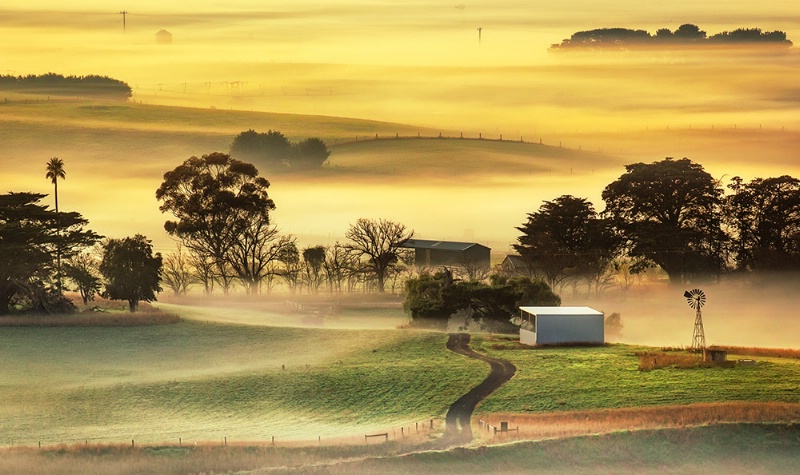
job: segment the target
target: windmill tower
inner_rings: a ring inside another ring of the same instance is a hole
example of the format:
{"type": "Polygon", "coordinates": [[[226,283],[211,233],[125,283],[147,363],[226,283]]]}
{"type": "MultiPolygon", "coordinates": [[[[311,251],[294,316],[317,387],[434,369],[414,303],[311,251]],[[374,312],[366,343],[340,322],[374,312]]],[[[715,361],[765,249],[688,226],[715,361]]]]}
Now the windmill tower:
{"type": "Polygon", "coordinates": [[[706,301],[706,297],[703,291],[699,289],[694,289],[690,291],[685,291],[683,295],[687,300],[690,307],[696,310],[693,338],[691,348],[696,351],[701,351],[705,349],[705,338],[701,310],[706,301]]]}

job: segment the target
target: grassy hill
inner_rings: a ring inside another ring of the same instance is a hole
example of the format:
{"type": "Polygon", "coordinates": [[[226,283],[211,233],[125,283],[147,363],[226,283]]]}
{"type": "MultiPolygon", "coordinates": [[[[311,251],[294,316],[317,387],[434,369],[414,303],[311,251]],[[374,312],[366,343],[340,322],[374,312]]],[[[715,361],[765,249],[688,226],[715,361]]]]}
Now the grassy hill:
{"type": "MultiPolygon", "coordinates": [[[[204,109],[81,101],[0,101],[0,137],[9,153],[10,170],[15,171],[31,158],[52,155],[80,158],[84,163],[99,165],[115,162],[124,166],[97,170],[104,175],[110,172],[116,177],[144,174],[157,176],[189,156],[227,150],[234,136],[245,130],[278,130],[294,141],[310,137],[318,137],[327,142],[332,151],[329,171],[402,175],[423,173],[432,176],[457,170],[465,175],[479,172],[506,173],[546,173],[569,166],[578,169],[600,168],[610,157],[554,147],[495,140],[367,140],[376,138],[415,137],[436,137],[442,131],[399,124],[350,118],[204,109]],[[565,164],[564,160],[575,160],[574,165],[565,164]]],[[[457,133],[444,131],[445,138],[457,133]]],[[[277,172],[261,168],[263,172],[277,172]]]]}
{"type": "Polygon", "coordinates": [[[450,403],[489,372],[479,363],[461,358],[445,350],[446,335],[430,332],[310,329],[208,324],[189,321],[165,326],[121,328],[4,328],[0,341],[0,444],[70,443],[80,441],[119,441],[214,440],[266,440],[274,435],[278,440],[357,435],[411,421],[442,417],[450,403]]]}
{"type": "MultiPolygon", "coordinates": [[[[265,327],[185,321],[174,325],[120,328],[5,328],[0,335],[0,443],[32,444],[36,442],[115,441],[131,440],[159,442],[180,438],[184,440],[267,440],[274,435],[281,440],[360,435],[369,431],[442,416],[450,404],[489,373],[487,365],[452,354],[445,349],[446,334],[416,331],[265,327]]],[[[539,413],[682,404],[743,401],[796,403],[800,370],[799,360],[760,358],[757,366],[748,368],[638,371],[637,347],[618,345],[600,348],[520,349],[511,341],[477,338],[475,348],[513,362],[518,368],[517,376],[478,408],[478,418],[497,413],[539,413]]]]}

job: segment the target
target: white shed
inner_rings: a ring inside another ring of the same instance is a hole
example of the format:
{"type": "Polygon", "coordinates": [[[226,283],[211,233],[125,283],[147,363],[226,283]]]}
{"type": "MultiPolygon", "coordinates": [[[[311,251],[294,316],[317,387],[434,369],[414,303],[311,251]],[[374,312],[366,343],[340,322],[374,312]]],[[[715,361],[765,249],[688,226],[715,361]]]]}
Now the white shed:
{"type": "Polygon", "coordinates": [[[587,343],[604,344],[604,317],[603,313],[588,307],[520,307],[520,318],[522,322],[520,330],[520,342],[527,345],[557,344],[566,343],[587,343]]]}

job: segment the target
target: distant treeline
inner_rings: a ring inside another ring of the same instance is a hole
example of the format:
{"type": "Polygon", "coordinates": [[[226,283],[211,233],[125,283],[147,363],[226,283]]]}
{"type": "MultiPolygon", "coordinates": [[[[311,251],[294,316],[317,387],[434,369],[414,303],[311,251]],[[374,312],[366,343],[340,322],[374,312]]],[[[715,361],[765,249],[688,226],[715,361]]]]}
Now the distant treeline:
{"type": "Polygon", "coordinates": [[[24,76],[0,75],[0,90],[27,92],[39,94],[76,96],[120,100],[128,100],[132,94],[131,86],[122,81],[104,76],[93,75],[81,76],[65,76],[53,73],[48,73],[43,75],[30,75],[24,76]]]}
{"type": "Polygon", "coordinates": [[[677,45],[751,44],[778,45],[789,48],[793,43],[787,39],[786,33],[781,31],[764,32],[759,28],[741,28],[731,31],[726,31],[709,36],[697,26],[692,24],[684,24],[674,31],[664,28],[657,30],[654,36],[644,30],[636,30],[624,28],[605,28],[576,32],[568,39],[563,40],[560,44],[552,44],[551,49],[614,47],[638,46],[643,45],[656,45],[660,46],[677,45]]]}

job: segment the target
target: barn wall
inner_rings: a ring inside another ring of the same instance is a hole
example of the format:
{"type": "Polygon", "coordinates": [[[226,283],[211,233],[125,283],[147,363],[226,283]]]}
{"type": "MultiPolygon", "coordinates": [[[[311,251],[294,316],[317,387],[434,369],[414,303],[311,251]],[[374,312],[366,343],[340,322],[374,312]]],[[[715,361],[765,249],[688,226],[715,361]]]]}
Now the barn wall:
{"type": "Polygon", "coordinates": [[[603,315],[537,315],[537,344],[570,343],[604,343],[603,315]]]}
{"type": "Polygon", "coordinates": [[[490,267],[490,249],[486,247],[479,245],[475,245],[464,251],[463,256],[463,261],[471,263],[479,264],[486,267],[490,267]]]}

